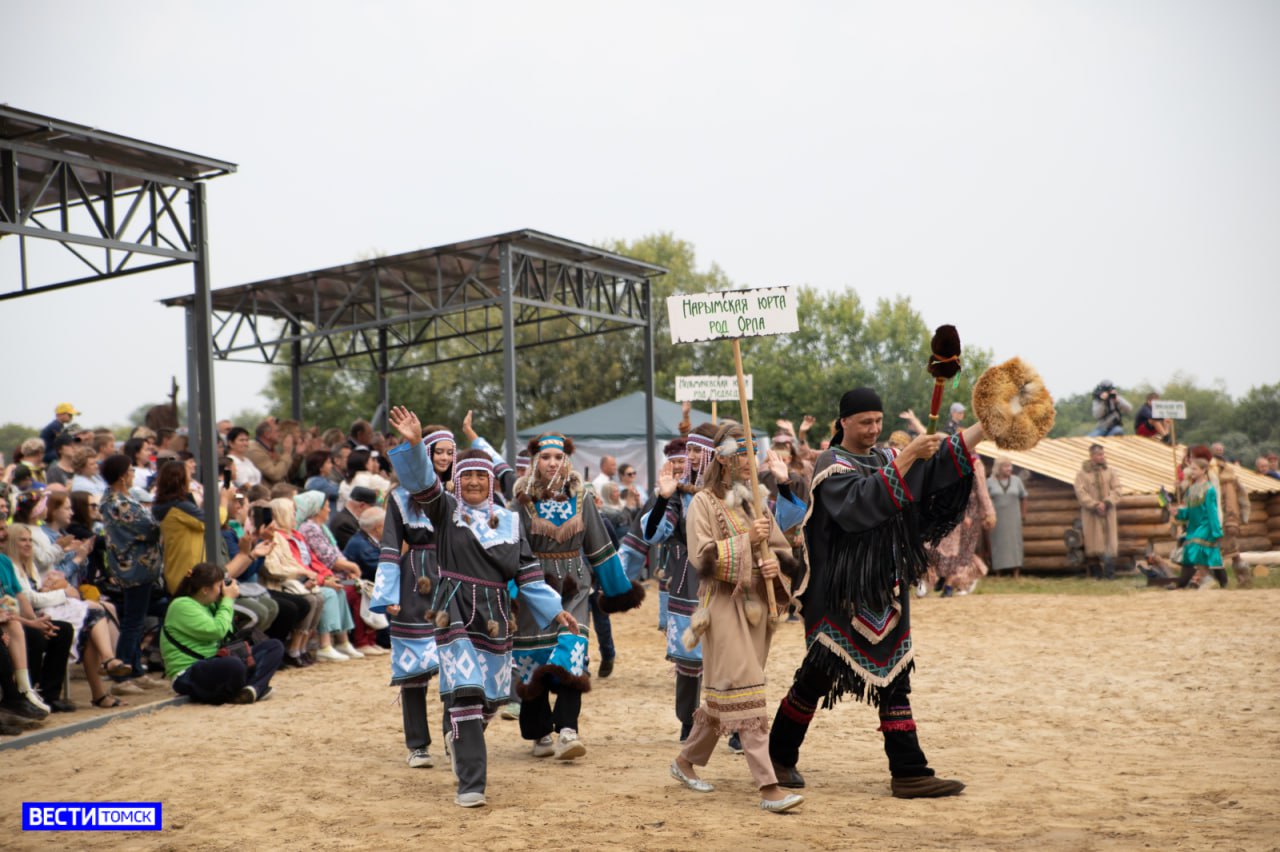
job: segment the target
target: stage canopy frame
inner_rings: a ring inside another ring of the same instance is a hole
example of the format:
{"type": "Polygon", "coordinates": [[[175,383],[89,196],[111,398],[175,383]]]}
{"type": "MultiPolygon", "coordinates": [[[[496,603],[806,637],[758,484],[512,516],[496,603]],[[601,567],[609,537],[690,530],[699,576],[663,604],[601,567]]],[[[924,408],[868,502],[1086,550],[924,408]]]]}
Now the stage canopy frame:
{"type": "MultiPolygon", "coordinates": [[[[642,330],[644,337],[644,382],[647,432],[653,436],[653,376],[654,354],[651,279],[667,273],[665,268],[529,229],[223,288],[212,292],[212,356],[217,359],[289,367],[291,374],[291,413],[301,420],[301,369],[321,365],[372,371],[379,376],[379,419],[385,427],[389,377],[394,372],[477,357],[500,355],[503,366],[505,440],[508,455],[516,453],[517,350],[546,343],[622,331],[642,330]],[[532,340],[517,341],[516,329],[532,328],[532,340]]],[[[164,305],[193,310],[191,295],[163,300],[164,305]]],[[[652,477],[656,461],[651,451],[648,461],[652,477]]]]}
{"type": "MultiPolygon", "coordinates": [[[[218,517],[217,456],[213,425],[213,387],[210,320],[210,280],[205,181],[236,171],[237,165],[0,104],[0,238],[17,237],[18,276],[0,278],[0,301],[186,264],[193,265],[194,293],[189,296],[188,348],[189,352],[188,383],[191,443],[197,450],[204,488],[206,517],[218,517]],[[79,275],[65,278],[56,262],[46,272],[45,255],[33,257],[44,246],[62,247],[72,258],[79,275]]],[[[216,553],[220,534],[216,524],[206,524],[206,552],[216,553]]]]}

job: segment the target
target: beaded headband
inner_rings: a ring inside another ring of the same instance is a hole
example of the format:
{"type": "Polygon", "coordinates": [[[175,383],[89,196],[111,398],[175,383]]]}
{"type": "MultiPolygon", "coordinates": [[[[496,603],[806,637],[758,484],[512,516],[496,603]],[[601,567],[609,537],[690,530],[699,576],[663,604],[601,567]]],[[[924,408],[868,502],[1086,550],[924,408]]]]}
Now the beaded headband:
{"type": "Polygon", "coordinates": [[[423,442],[427,447],[429,451],[433,448],[434,444],[443,440],[447,440],[456,444],[455,437],[453,433],[447,430],[439,430],[429,434],[423,438],[423,442]]]}
{"type": "Polygon", "coordinates": [[[547,435],[538,440],[538,448],[539,452],[549,449],[555,449],[563,452],[565,448],[565,438],[560,435],[547,435]]]}
{"type": "Polygon", "coordinates": [[[688,444],[695,445],[700,447],[705,450],[713,450],[715,447],[714,439],[698,434],[692,434],[688,436],[688,444]]]}
{"type": "Polygon", "coordinates": [[[454,469],[454,474],[456,480],[464,471],[477,470],[482,471],[492,478],[494,475],[494,467],[493,463],[489,458],[469,458],[455,462],[454,469]]]}

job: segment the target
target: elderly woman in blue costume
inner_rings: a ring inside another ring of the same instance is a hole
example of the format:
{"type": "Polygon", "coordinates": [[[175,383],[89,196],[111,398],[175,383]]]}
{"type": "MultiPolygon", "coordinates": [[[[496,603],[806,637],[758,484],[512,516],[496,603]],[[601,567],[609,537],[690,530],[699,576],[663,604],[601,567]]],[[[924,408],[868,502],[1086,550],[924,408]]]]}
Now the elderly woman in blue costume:
{"type": "Polygon", "coordinates": [[[529,542],[548,583],[559,589],[565,609],[573,614],[580,626],[573,630],[549,630],[536,619],[536,612],[522,604],[518,611],[519,627],[515,645],[515,658],[520,682],[516,690],[523,701],[519,718],[522,737],[533,742],[532,755],[567,760],[582,756],[587,749],[578,735],[582,694],[590,690],[587,619],[592,585],[602,591],[601,607],[607,612],[621,612],[640,606],[645,592],[638,582],[628,580],[594,500],[585,498],[581,479],[568,462],[573,450],[571,438],[549,433],[534,438],[529,445],[531,471],[516,483],[515,493],[524,539],[529,542]],[[548,693],[556,693],[554,710],[548,693]],[[553,731],[560,736],[553,743],[553,731]]]}
{"type": "MultiPolygon", "coordinates": [[[[704,422],[688,436],[686,448],[688,460],[684,476],[678,477],[666,467],[659,479],[657,499],[640,519],[641,536],[649,545],[666,543],[664,569],[668,590],[666,623],[666,658],[675,665],[675,713],[681,724],[680,742],[686,741],[693,726],[695,712],[699,708],[703,664],[701,641],[688,649],[682,639],[699,604],[699,580],[696,568],[690,564],[687,544],[686,517],[693,496],[702,488],[704,472],[713,452],[716,425],[704,422]]],[[[786,488],[786,464],[771,451],[766,464],[782,485],[775,510],[781,529],[788,529],[803,520],[806,507],[786,488]]],[[[730,745],[737,752],[736,738],[730,745]]]]}
{"type": "MultiPolygon", "coordinates": [[[[431,739],[427,717],[427,695],[430,679],[438,673],[439,659],[434,635],[435,625],[430,603],[438,581],[435,528],[425,511],[414,502],[411,492],[401,484],[389,493],[371,611],[388,614],[392,649],[392,686],[399,686],[408,765],[415,769],[434,765],[429,750],[431,739]]],[[[444,426],[428,425],[421,441],[435,474],[448,491],[456,493],[452,475],[457,454],[455,435],[444,426]]],[[[463,421],[463,432],[474,449],[483,450],[494,462],[495,477],[506,480],[508,490],[515,477],[490,445],[472,430],[472,414],[469,410],[463,421]]]]}
{"type": "Polygon", "coordinates": [[[508,582],[517,583],[525,616],[544,630],[556,625],[576,634],[579,625],[571,614],[563,610],[558,596],[544,581],[540,564],[531,551],[516,514],[494,504],[494,463],[485,450],[473,449],[458,455],[453,466],[453,494],[448,492],[430,462],[417,415],[398,405],[389,413],[389,422],[406,440],[387,454],[414,507],[423,513],[435,532],[438,580],[432,589],[428,613],[433,614],[435,642],[439,659],[440,692],[447,711],[445,739],[458,782],[456,803],[464,808],[485,805],[486,761],[484,728],[495,711],[507,700],[511,679],[512,618],[508,582]]]}

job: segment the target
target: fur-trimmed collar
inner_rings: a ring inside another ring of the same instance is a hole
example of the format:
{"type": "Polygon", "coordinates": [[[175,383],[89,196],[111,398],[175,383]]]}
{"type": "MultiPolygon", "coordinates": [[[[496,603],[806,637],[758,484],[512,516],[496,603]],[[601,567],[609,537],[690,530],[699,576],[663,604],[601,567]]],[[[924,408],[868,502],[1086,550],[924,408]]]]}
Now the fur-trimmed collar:
{"type": "Polygon", "coordinates": [[[514,493],[518,502],[526,505],[533,502],[556,499],[565,500],[577,497],[583,493],[583,484],[580,476],[577,471],[571,470],[563,487],[555,493],[550,493],[543,483],[534,480],[535,474],[529,473],[517,480],[514,487],[514,493]]]}

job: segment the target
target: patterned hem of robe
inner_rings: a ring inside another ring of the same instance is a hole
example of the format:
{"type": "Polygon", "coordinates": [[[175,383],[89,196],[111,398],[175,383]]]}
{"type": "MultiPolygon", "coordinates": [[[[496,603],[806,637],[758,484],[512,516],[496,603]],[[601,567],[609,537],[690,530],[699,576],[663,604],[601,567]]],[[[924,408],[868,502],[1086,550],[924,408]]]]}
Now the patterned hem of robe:
{"type": "Polygon", "coordinates": [[[832,686],[823,700],[823,708],[830,709],[848,694],[875,707],[879,705],[894,683],[914,669],[914,655],[909,628],[888,632],[880,643],[869,642],[859,634],[847,634],[825,619],[808,632],[809,647],[804,664],[814,666],[832,676],[832,686]]]}

